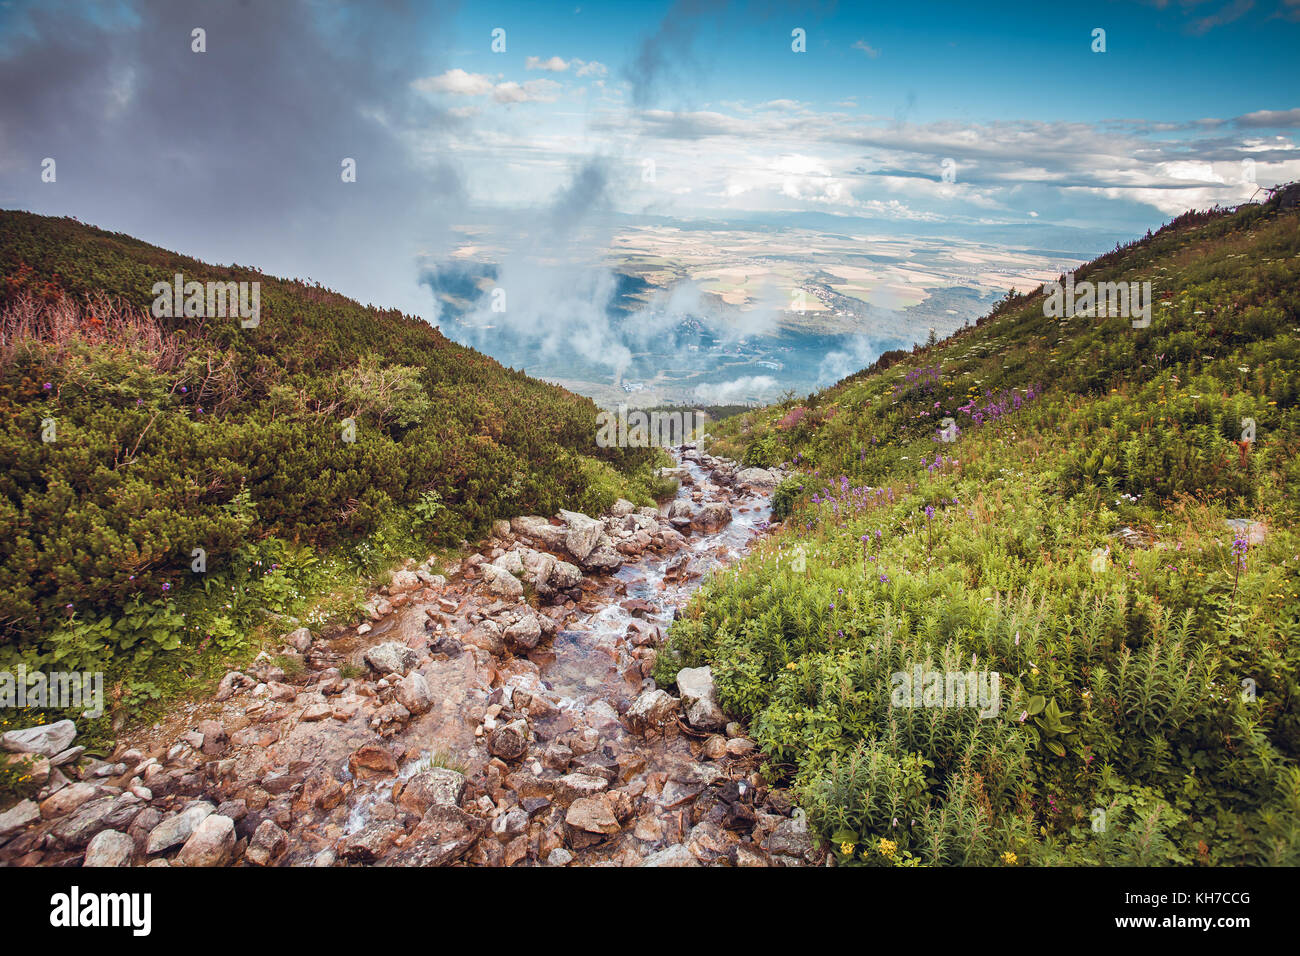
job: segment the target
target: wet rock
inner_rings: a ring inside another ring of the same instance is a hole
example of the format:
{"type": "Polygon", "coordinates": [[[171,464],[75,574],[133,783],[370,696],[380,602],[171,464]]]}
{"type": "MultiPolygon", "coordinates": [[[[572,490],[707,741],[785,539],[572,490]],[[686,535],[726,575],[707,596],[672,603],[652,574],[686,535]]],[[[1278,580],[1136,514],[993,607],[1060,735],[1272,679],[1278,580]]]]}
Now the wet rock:
{"type": "Polygon", "coordinates": [[[188,841],[202,821],[215,812],[215,808],[211,803],[199,802],[172,816],[165,818],[151,830],[146,846],[146,852],[151,856],[188,841]]]}
{"type": "Polygon", "coordinates": [[[0,736],[0,749],[13,753],[37,754],[47,757],[52,757],[69,748],[76,735],[76,726],[72,720],[64,720],[55,723],[6,732],[0,736]]]}
{"type": "Polygon", "coordinates": [[[395,641],[383,643],[367,649],[364,655],[365,662],[381,676],[393,673],[404,673],[418,662],[419,658],[417,652],[403,644],[395,641]]]}
{"type": "Polygon", "coordinates": [[[426,679],[419,672],[412,672],[399,683],[396,690],[397,701],[413,715],[420,715],[425,713],[433,706],[434,700],[432,692],[426,679]]]}
{"type": "Polygon", "coordinates": [[[482,649],[495,656],[499,656],[504,653],[505,647],[503,629],[496,621],[484,620],[478,624],[463,637],[464,642],[482,649]]]}
{"type": "Polygon", "coordinates": [[[707,666],[698,668],[686,668],[679,671],[676,680],[682,699],[688,722],[698,729],[713,731],[721,730],[725,727],[726,719],[715,699],[715,689],[710,668],[707,666]]]}
{"type": "Polygon", "coordinates": [[[402,826],[395,821],[373,821],[342,840],[338,848],[338,856],[347,861],[362,863],[373,863],[389,851],[404,831],[402,826]]]}
{"type": "Polygon", "coordinates": [[[661,689],[657,689],[640,694],[626,714],[630,726],[634,732],[643,732],[647,729],[660,727],[674,719],[677,712],[678,700],[661,689]]]}
{"type": "Polygon", "coordinates": [[[597,545],[588,555],[582,563],[585,568],[596,571],[610,573],[622,566],[625,557],[617,550],[608,536],[602,536],[597,545]]]}
{"type": "Polygon", "coordinates": [[[398,866],[445,866],[464,856],[474,845],[485,826],[483,821],[455,807],[434,806],[428,810],[403,847],[383,864],[398,866]]]}
{"type": "Polygon", "coordinates": [[[135,852],[135,843],[129,835],[116,830],[104,830],[91,839],[87,847],[83,863],[83,867],[120,867],[129,865],[135,852]]]}
{"type": "Polygon", "coordinates": [[[399,702],[395,700],[381,706],[371,718],[370,725],[381,737],[390,737],[400,732],[411,715],[409,711],[399,702]]]}
{"type": "Polygon", "coordinates": [[[436,767],[418,773],[399,785],[395,792],[395,802],[400,807],[422,816],[433,806],[458,807],[464,793],[466,782],[464,775],[448,768],[436,767]]]}
{"type": "Polygon", "coordinates": [[[530,607],[524,606],[519,613],[518,619],[503,630],[503,637],[516,647],[527,650],[536,647],[542,636],[543,631],[542,624],[537,615],[530,607]]]}
{"type": "Polygon", "coordinates": [[[707,504],[691,518],[690,526],[697,531],[707,533],[714,533],[731,522],[732,518],[731,510],[727,505],[717,502],[707,504]]]}
{"type": "Polygon", "coordinates": [[[555,589],[564,590],[574,588],[581,584],[583,577],[581,569],[569,562],[557,560],[550,577],[549,582],[555,589]]]}
{"type": "Polygon", "coordinates": [[[349,770],[353,776],[361,779],[394,774],[397,769],[396,761],[388,749],[378,744],[365,744],[351,754],[348,761],[349,770]]]}
{"type": "Polygon", "coordinates": [[[183,846],[176,859],[177,864],[192,867],[215,867],[227,865],[232,859],[236,845],[235,824],[230,818],[213,813],[203,819],[183,846]]]}

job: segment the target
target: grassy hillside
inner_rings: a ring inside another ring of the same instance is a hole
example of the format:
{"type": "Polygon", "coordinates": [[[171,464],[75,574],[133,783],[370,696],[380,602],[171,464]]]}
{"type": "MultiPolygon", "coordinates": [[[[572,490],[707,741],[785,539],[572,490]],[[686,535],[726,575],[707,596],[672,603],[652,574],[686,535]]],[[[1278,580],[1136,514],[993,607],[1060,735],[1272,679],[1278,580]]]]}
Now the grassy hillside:
{"type": "Polygon", "coordinates": [[[777,491],[778,532],[742,566],[708,583],[674,627],[656,676],[668,683],[679,666],[712,663],[723,703],[747,719],[770,760],[771,776],[788,783],[843,865],[1252,864],[1300,862],[1300,631],[1298,503],[1300,499],[1300,218],[1293,186],[1265,206],[1191,214],[1082,268],[1076,280],[1152,282],[1156,302],[1150,327],[1136,329],[1126,318],[1045,319],[1043,294],[1009,298],[976,325],[930,347],[892,355],[822,393],[727,420],[713,450],[762,465],[791,460],[800,471],[777,491]],[[895,674],[998,671],[1000,709],[990,718],[940,697],[894,700],[895,674]],[[1254,441],[1243,440],[1246,417],[1256,421],[1254,441]]]}
{"type": "Polygon", "coordinates": [[[119,703],[159,694],[158,676],[239,645],[268,614],[298,612],[314,589],[333,586],[339,576],[482,532],[491,519],[568,507],[598,511],[621,493],[648,503],[655,492],[653,450],[597,448],[593,402],[534,380],[454,343],[417,318],[367,307],[320,287],[267,276],[249,268],[214,266],[69,220],[2,211],[0,225],[0,667],[108,668],[124,678],[115,689],[119,703]],[[260,325],[243,329],[238,318],[153,318],[153,286],[179,272],[188,281],[260,281],[260,325]],[[206,571],[195,571],[196,548],[206,552],[206,571]]]}

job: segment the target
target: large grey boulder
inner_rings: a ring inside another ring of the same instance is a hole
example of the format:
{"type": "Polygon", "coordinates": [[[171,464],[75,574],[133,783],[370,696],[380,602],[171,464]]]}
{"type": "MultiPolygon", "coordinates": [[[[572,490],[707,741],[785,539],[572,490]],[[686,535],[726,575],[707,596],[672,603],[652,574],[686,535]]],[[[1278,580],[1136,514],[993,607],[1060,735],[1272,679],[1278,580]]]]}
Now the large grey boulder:
{"type": "Polygon", "coordinates": [[[392,641],[380,644],[370,648],[364,653],[364,658],[368,665],[381,675],[393,673],[404,673],[418,662],[419,656],[416,651],[399,642],[392,641]]]}
{"type": "Polygon", "coordinates": [[[41,819],[40,807],[33,800],[24,800],[0,814],[0,841],[5,840],[41,819]]]}
{"type": "Polygon", "coordinates": [[[769,490],[775,488],[780,480],[780,474],[775,470],[771,470],[760,468],[753,467],[743,469],[735,474],[735,482],[738,486],[761,490],[769,490]]]}
{"type": "Polygon", "coordinates": [[[235,822],[229,818],[215,813],[204,817],[182,848],[176,859],[176,863],[190,867],[215,867],[227,865],[232,859],[236,845],[235,822]]]}
{"type": "Polygon", "coordinates": [[[215,812],[215,807],[209,802],[199,802],[176,814],[161,821],[150,833],[146,845],[146,852],[151,856],[188,841],[202,821],[215,812]]]}
{"type": "Polygon", "coordinates": [[[135,850],[135,843],[128,835],[116,830],[104,830],[93,837],[87,847],[83,863],[83,867],[120,867],[129,865],[135,850]]]}
{"type": "Polygon", "coordinates": [[[726,725],[725,716],[716,700],[716,693],[710,667],[706,666],[698,668],[685,668],[680,670],[676,676],[676,681],[688,722],[698,729],[711,731],[722,730],[726,725]]]}
{"type": "Polygon", "coordinates": [[[415,774],[408,780],[398,785],[395,794],[395,801],[398,806],[423,816],[432,806],[453,807],[458,806],[465,790],[466,780],[463,774],[449,768],[435,767],[415,774]]]}
{"type": "Polygon", "coordinates": [[[55,723],[7,732],[0,736],[0,749],[13,753],[22,753],[37,754],[52,758],[70,747],[76,736],[76,726],[72,720],[64,720],[55,723]]]}
{"type": "Polygon", "coordinates": [[[483,564],[482,569],[484,582],[490,592],[508,600],[519,600],[523,595],[523,585],[514,574],[494,564],[483,564]]]}
{"type": "Polygon", "coordinates": [[[580,562],[585,562],[598,543],[605,527],[602,522],[580,513],[562,510],[560,514],[566,523],[565,546],[569,553],[580,562]]]}
{"type": "Polygon", "coordinates": [[[663,726],[674,718],[677,712],[678,700],[661,689],[643,692],[628,710],[626,715],[629,723],[634,731],[641,732],[646,729],[663,726]]]}

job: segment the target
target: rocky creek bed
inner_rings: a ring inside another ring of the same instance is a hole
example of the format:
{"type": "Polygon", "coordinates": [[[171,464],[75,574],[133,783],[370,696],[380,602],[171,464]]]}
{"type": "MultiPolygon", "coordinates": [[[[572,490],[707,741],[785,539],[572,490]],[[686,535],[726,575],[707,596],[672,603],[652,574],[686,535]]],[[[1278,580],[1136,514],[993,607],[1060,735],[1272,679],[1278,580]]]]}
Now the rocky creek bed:
{"type": "Polygon", "coordinates": [[[161,724],[122,739],[107,761],[84,757],[72,721],[4,734],[0,747],[29,761],[43,790],[0,814],[0,865],[188,866],[260,865],[502,865],[748,866],[817,864],[824,859],[785,792],[765,787],[754,742],[718,707],[708,667],[679,671],[674,694],[650,677],[665,630],[705,574],[741,556],[753,536],[764,533],[778,472],[743,468],[686,444],[673,471],[682,483],[676,498],[656,510],[621,501],[599,519],[576,513],[501,521],[479,551],[444,569],[409,561],[369,603],[367,623],[314,635],[303,627],[286,635],[282,655],[226,675],[212,699],[186,705],[161,724]],[[274,662],[286,656],[303,664],[287,672],[274,662]]]}

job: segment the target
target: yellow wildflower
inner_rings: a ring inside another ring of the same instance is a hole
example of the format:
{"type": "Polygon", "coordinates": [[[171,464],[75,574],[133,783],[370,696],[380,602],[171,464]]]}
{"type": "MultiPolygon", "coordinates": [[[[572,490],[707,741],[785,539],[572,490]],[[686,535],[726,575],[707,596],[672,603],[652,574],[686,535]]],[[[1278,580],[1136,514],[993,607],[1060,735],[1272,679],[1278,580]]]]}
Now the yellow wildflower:
{"type": "Polygon", "coordinates": [[[1017,855],[1011,851],[1007,851],[1002,854],[1001,858],[1004,863],[1008,865],[1015,865],[1017,861],[1017,855]]]}
{"type": "Polygon", "coordinates": [[[878,842],[878,849],[881,855],[892,859],[897,849],[897,845],[895,842],[882,838],[878,842]]]}

